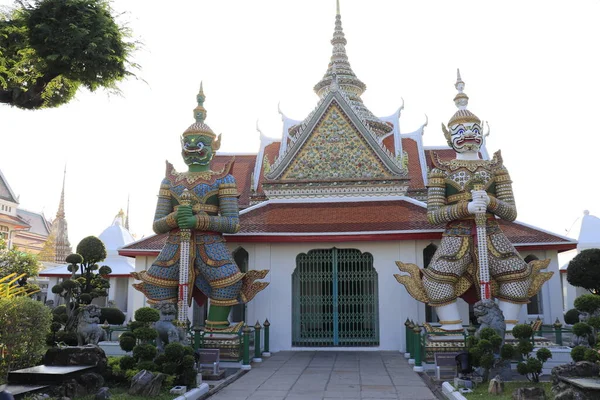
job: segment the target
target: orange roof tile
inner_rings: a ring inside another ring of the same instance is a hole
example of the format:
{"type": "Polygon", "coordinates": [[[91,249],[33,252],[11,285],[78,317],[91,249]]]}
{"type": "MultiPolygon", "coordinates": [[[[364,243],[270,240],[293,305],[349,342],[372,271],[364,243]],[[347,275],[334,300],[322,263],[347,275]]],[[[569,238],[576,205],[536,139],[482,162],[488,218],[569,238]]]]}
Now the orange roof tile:
{"type": "MultiPolygon", "coordinates": [[[[279,155],[280,148],[281,146],[281,142],[273,142],[265,147],[264,155],[268,160],[272,166],[279,155]]],[[[261,173],[259,178],[259,182],[257,190],[257,193],[263,193],[262,184],[265,179],[264,176],[264,172],[261,168],[261,173]]],[[[264,160],[260,160],[261,164],[264,160]]]]}
{"type": "MultiPolygon", "coordinates": [[[[239,194],[240,194],[239,201],[239,205],[241,209],[248,207],[250,203],[249,199],[251,191],[251,178],[255,165],[257,155],[235,155],[235,162],[231,171],[231,173],[236,180],[239,194]]],[[[233,156],[229,155],[215,155],[212,162],[211,168],[218,171],[224,167],[225,165],[233,156]]]]}
{"type": "Polygon", "coordinates": [[[418,146],[415,140],[410,138],[402,138],[402,145],[403,149],[408,155],[408,163],[409,175],[410,179],[409,190],[421,189],[424,188],[424,184],[420,161],[418,149],[418,146]]]}
{"type": "Polygon", "coordinates": [[[382,142],[385,147],[393,154],[395,154],[395,143],[394,136],[391,134],[384,138],[382,142]]]}
{"type": "MultiPolygon", "coordinates": [[[[444,226],[433,226],[428,223],[425,208],[406,200],[375,200],[334,202],[308,203],[271,202],[249,210],[240,216],[241,231],[235,235],[227,235],[237,242],[252,241],[274,242],[281,241],[302,241],[308,238],[312,241],[351,240],[376,241],[387,240],[408,240],[417,238],[428,239],[440,239],[444,226]]],[[[499,221],[502,228],[509,239],[518,248],[553,248],[561,251],[575,248],[577,242],[518,223],[499,221]]],[[[157,253],[166,240],[166,235],[157,235],[131,244],[120,250],[120,254],[132,256],[153,252],[157,253]]]]}

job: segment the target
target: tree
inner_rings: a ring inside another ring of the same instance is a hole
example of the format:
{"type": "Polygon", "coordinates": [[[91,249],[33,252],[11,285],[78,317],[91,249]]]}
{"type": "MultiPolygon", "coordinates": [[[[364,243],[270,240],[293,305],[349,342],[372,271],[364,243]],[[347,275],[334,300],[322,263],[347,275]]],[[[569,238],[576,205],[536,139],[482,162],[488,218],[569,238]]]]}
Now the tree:
{"type": "Polygon", "coordinates": [[[127,76],[134,76],[130,69],[138,67],[130,59],[136,43],[127,40],[130,36],[127,28],[117,23],[109,0],[18,0],[17,7],[0,15],[0,102],[25,109],[37,109],[55,107],[68,103],[82,85],[93,92],[100,87],[118,91],[116,84],[127,76]]]}
{"type": "Polygon", "coordinates": [[[548,359],[552,358],[552,354],[549,349],[544,347],[537,350],[534,357],[529,356],[534,348],[532,341],[533,331],[531,326],[527,324],[518,324],[513,327],[512,335],[519,341],[515,347],[515,354],[521,356],[523,360],[517,364],[517,370],[520,374],[525,376],[530,382],[539,382],[539,377],[542,372],[543,365],[548,359]]]}
{"type": "MultiPolygon", "coordinates": [[[[9,250],[6,245],[5,241],[0,238],[0,280],[14,273],[16,278],[17,277],[24,274],[14,285],[23,289],[18,291],[23,294],[31,294],[39,290],[39,286],[28,283],[28,278],[36,277],[40,269],[39,263],[36,256],[30,253],[21,251],[14,247],[9,250]]],[[[8,282],[14,278],[7,278],[8,282]]]]}
{"type": "Polygon", "coordinates": [[[589,249],[584,250],[571,260],[568,266],[567,273],[567,280],[571,285],[581,287],[596,295],[600,295],[600,249],[589,249]]]}
{"type": "Polygon", "coordinates": [[[65,299],[67,316],[66,329],[68,332],[74,330],[77,322],[77,310],[80,305],[90,304],[94,298],[108,296],[107,290],[110,286],[107,276],[113,271],[107,265],[100,267],[97,265],[106,258],[107,253],[103,242],[95,236],[90,236],[83,239],[78,245],[75,253],[67,256],[66,260],[69,264],[69,270],[72,274],[70,279],[66,279],[52,288],[52,292],[59,295],[65,299]]]}

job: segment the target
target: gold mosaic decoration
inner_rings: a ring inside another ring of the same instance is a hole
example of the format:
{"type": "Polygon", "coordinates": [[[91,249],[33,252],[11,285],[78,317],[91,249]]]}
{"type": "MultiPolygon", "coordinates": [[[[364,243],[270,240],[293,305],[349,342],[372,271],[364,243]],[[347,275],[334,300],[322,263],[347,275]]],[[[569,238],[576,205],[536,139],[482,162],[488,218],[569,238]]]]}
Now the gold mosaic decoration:
{"type": "Polygon", "coordinates": [[[336,104],[332,104],[316,127],[310,134],[300,151],[284,172],[281,179],[308,180],[357,179],[385,178],[393,176],[386,169],[383,163],[374,153],[362,135],[348,119],[345,114],[336,104]]]}

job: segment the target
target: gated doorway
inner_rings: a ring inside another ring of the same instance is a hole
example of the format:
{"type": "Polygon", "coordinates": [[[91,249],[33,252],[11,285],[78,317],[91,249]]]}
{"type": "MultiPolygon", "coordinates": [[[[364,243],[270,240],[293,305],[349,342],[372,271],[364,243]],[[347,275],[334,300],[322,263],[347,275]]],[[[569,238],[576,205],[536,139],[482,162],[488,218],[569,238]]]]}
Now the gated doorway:
{"type": "Polygon", "coordinates": [[[334,248],[313,250],[298,255],[296,259],[296,268],[292,276],[292,346],[379,346],[378,291],[378,277],[373,265],[373,256],[369,253],[362,253],[356,249],[341,249],[334,248]]]}

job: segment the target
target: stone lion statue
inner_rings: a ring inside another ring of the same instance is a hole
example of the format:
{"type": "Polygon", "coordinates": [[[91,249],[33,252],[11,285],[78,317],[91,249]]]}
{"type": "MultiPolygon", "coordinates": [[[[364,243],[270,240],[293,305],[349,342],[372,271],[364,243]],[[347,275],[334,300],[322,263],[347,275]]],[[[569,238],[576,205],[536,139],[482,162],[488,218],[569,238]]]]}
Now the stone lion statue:
{"type": "Polygon", "coordinates": [[[171,322],[174,320],[177,313],[177,309],[176,304],[168,301],[160,301],[151,306],[159,311],[161,316],[161,319],[155,323],[154,328],[158,331],[157,346],[157,350],[160,352],[164,351],[164,346],[170,343],[177,342],[185,344],[186,340],[184,329],[179,329],[171,322]]]}
{"type": "Polygon", "coordinates": [[[76,334],[77,332],[78,344],[80,346],[90,344],[98,345],[99,342],[106,340],[106,332],[101,328],[100,324],[101,308],[93,303],[80,308],[77,329],[76,334]]]}
{"type": "Polygon", "coordinates": [[[474,313],[480,326],[474,336],[478,337],[481,330],[488,327],[493,329],[502,338],[504,338],[506,326],[504,316],[502,311],[494,301],[490,299],[485,299],[474,304],[474,313]]]}

